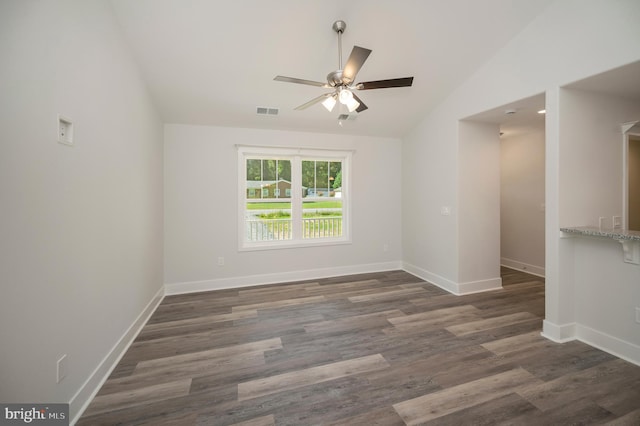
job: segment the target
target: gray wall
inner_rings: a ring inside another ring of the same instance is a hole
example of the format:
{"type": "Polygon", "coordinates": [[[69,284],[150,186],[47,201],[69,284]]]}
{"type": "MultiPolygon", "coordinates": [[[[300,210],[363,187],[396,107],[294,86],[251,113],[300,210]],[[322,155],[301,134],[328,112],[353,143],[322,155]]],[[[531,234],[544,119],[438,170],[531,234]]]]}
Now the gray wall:
{"type": "Polygon", "coordinates": [[[163,207],[162,202],[162,126],[128,50],[121,38],[108,1],[66,2],[1,1],[0,6],[0,94],[0,120],[2,152],[0,159],[0,268],[2,292],[0,299],[0,402],[71,403],[71,417],[75,416],[114,360],[108,357],[121,348],[136,320],[162,288],[163,207]],[[75,129],[75,146],[57,143],[57,114],[72,119],[75,129]],[[67,376],[57,384],[57,360],[67,354],[67,376]]]}

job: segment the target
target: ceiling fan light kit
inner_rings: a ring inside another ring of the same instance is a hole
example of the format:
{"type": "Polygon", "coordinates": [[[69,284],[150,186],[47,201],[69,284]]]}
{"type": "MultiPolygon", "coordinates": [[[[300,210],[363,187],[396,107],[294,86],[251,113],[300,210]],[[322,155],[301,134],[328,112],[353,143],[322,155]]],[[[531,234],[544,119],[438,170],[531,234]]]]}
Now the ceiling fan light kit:
{"type": "Polygon", "coordinates": [[[320,95],[310,101],[295,108],[297,110],[302,110],[321,102],[330,113],[338,101],[347,107],[348,111],[359,113],[369,108],[355,95],[354,90],[365,90],[400,87],[411,87],[414,77],[409,77],[393,79],[354,83],[357,74],[370,54],[372,50],[357,46],[354,46],[344,67],[342,65],[342,33],[347,29],[344,21],[339,20],[334,22],[332,28],[338,35],[338,59],[339,69],[331,72],[327,75],[327,83],[289,77],[278,75],[273,79],[277,81],[309,85],[325,88],[334,89],[334,91],[320,95]]]}
{"type": "Polygon", "coordinates": [[[322,103],[325,108],[330,112],[332,111],[337,102],[336,99],[335,95],[333,95],[328,97],[322,102],[322,103]]]}

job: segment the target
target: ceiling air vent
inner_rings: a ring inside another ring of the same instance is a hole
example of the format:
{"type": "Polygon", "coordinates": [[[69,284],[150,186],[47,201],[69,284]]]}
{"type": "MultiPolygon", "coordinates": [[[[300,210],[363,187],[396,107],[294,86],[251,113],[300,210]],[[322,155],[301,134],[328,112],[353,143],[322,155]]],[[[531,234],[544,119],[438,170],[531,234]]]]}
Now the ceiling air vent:
{"type": "Polygon", "coordinates": [[[338,117],[338,121],[353,121],[357,118],[357,114],[340,114],[338,117]]]}
{"type": "Polygon", "coordinates": [[[264,107],[257,107],[256,111],[258,115],[265,115],[274,116],[278,115],[280,109],[276,108],[264,107]]]}

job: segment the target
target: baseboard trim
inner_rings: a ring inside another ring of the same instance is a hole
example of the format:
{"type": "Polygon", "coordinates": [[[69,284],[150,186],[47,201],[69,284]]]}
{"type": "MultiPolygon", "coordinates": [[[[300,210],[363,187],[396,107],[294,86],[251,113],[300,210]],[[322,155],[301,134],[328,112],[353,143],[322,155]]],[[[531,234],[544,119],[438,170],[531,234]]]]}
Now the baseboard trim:
{"type": "Polygon", "coordinates": [[[165,295],[175,295],[209,291],[271,284],[298,281],[364,273],[381,272],[402,269],[402,263],[398,261],[396,262],[389,262],[338,267],[294,271],[270,274],[253,275],[238,277],[223,278],[210,280],[175,283],[169,283],[165,284],[165,295]]]}
{"type": "Polygon", "coordinates": [[[484,280],[460,283],[458,285],[458,295],[465,295],[482,292],[497,290],[502,289],[502,278],[498,277],[484,280]]]}
{"type": "Polygon", "coordinates": [[[459,291],[458,284],[443,277],[426,270],[418,267],[414,265],[404,262],[402,269],[411,274],[447,291],[452,294],[459,295],[459,291]]]}
{"type": "Polygon", "coordinates": [[[70,424],[74,425],[79,419],[88,406],[134,340],[163,299],[164,297],[164,287],[161,287],[138,316],[96,368],[85,382],[71,399],[69,408],[71,421],[70,424]]]}
{"type": "Polygon", "coordinates": [[[545,278],[545,268],[538,266],[529,264],[515,260],[506,258],[501,258],[500,262],[502,266],[519,271],[544,278],[545,278]]]}
{"type": "Polygon", "coordinates": [[[404,270],[449,292],[455,295],[464,295],[481,292],[497,290],[502,288],[502,281],[501,277],[483,280],[461,283],[457,283],[426,270],[405,262],[403,265],[404,270]]]}
{"type": "Polygon", "coordinates": [[[631,343],[605,333],[580,324],[578,324],[576,328],[577,339],[589,345],[609,353],[619,358],[623,359],[636,365],[640,366],[640,346],[631,343]]]}
{"type": "Polygon", "coordinates": [[[576,340],[576,329],[577,325],[576,323],[572,323],[560,325],[555,324],[545,319],[543,322],[543,330],[541,333],[542,336],[548,339],[557,343],[563,343],[571,341],[576,340]]]}

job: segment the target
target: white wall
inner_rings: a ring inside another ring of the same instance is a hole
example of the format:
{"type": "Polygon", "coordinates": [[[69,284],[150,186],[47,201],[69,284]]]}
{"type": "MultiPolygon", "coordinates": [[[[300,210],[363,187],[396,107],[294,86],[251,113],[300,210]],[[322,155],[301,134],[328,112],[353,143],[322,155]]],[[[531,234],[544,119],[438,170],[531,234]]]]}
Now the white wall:
{"type": "MultiPolygon", "coordinates": [[[[403,198],[403,239],[405,260],[414,266],[454,282],[458,282],[460,269],[465,267],[458,262],[457,223],[452,217],[440,216],[440,205],[452,205],[454,215],[457,214],[459,169],[457,163],[460,149],[457,132],[458,120],[510,102],[544,92],[552,88],[640,59],[640,46],[635,42],[640,34],[640,30],[631,17],[640,12],[640,4],[632,0],[611,2],[597,1],[560,0],[554,3],[433,111],[429,112],[421,123],[403,141],[403,188],[417,189],[417,182],[422,182],[422,201],[407,196],[403,198]]],[[[471,249],[480,251],[484,241],[470,241],[471,249]]],[[[550,206],[547,201],[547,209],[557,210],[557,199],[550,206]]]]}
{"type": "Polygon", "coordinates": [[[576,307],[575,313],[576,333],[580,339],[640,365],[640,326],[635,319],[635,309],[640,306],[640,266],[623,262],[622,245],[615,240],[578,237],[569,239],[573,246],[576,307]]]}
{"type": "Polygon", "coordinates": [[[640,103],[602,94],[564,88],[560,92],[560,118],[562,122],[560,129],[560,156],[563,166],[560,172],[560,226],[599,226],[599,217],[606,217],[606,227],[612,227],[612,215],[622,216],[623,142],[620,124],[640,118],[640,103]]]}
{"type": "Polygon", "coordinates": [[[501,200],[500,216],[501,220],[500,229],[501,263],[506,266],[544,276],[545,246],[545,215],[544,211],[545,191],[545,140],[544,129],[533,129],[512,136],[505,134],[501,140],[500,160],[501,174],[500,196],[501,200]]]}
{"type": "Polygon", "coordinates": [[[462,203],[458,189],[461,172],[458,163],[461,146],[458,133],[458,120],[540,93],[546,93],[547,108],[545,162],[546,245],[545,263],[547,303],[546,308],[545,335],[560,341],[565,332],[572,337],[570,325],[575,319],[574,311],[573,282],[569,273],[574,263],[561,265],[559,176],[567,160],[560,157],[561,125],[558,87],[566,84],[640,59],[640,29],[636,18],[640,13],[640,3],[634,0],[558,0],[552,4],[535,20],[435,109],[428,112],[425,118],[403,141],[403,189],[407,190],[403,199],[403,236],[404,258],[412,271],[418,271],[423,277],[455,285],[464,280],[473,280],[461,259],[460,246],[466,245],[469,252],[481,253],[487,241],[472,234],[457,237],[463,224],[454,220],[462,203]],[[444,205],[451,205],[454,216],[442,216],[439,209],[444,205]],[[423,195],[419,200],[407,195],[415,192],[419,187],[423,195]]]}
{"type": "MultiPolygon", "coordinates": [[[[565,88],[559,91],[560,144],[559,153],[562,166],[559,175],[559,208],[560,226],[598,226],[600,216],[606,217],[606,227],[612,227],[612,215],[622,216],[622,181],[623,141],[621,129],[621,123],[637,120],[640,115],[640,102],[600,94],[565,88]]],[[[575,298],[575,318],[568,320],[574,322],[576,337],[600,347],[640,364],[640,327],[635,321],[635,306],[640,306],[640,266],[623,263],[622,246],[617,241],[597,238],[563,238],[559,260],[564,270],[564,282],[572,281],[573,295],[565,296],[575,298]]]]}
{"type": "Polygon", "coordinates": [[[76,415],[107,370],[103,360],[162,287],[162,127],[113,18],[110,4],[105,1],[3,1],[0,5],[0,119],[2,154],[0,158],[0,266],[1,282],[0,309],[0,402],[71,403],[71,416],[76,415]],[[75,147],[57,144],[57,113],[72,119],[75,126],[75,147]],[[68,376],[56,384],[56,362],[63,354],[67,354],[68,376]]]}
{"type": "Polygon", "coordinates": [[[169,293],[301,279],[340,274],[399,268],[402,257],[400,229],[401,189],[400,183],[401,165],[401,142],[394,139],[264,130],[167,124],[165,128],[165,279],[169,293]],[[238,196],[236,144],[353,150],[351,202],[353,244],[328,246],[242,252],[238,251],[237,202],[238,196]],[[225,266],[217,266],[217,257],[225,257],[225,266]],[[384,244],[388,244],[388,251],[384,251],[384,244]]]}
{"type": "Polygon", "coordinates": [[[458,218],[459,222],[458,243],[459,275],[458,292],[462,293],[501,288],[500,265],[500,155],[499,126],[495,124],[478,123],[467,121],[460,121],[458,138],[459,148],[458,158],[459,192],[458,218]],[[482,245],[482,249],[478,251],[478,245],[469,245],[467,241],[477,241],[482,245]]]}
{"type": "Polygon", "coordinates": [[[444,105],[429,114],[410,135],[403,140],[402,155],[402,235],[404,268],[446,289],[456,290],[458,281],[458,178],[457,121],[451,121],[452,113],[444,105]],[[450,215],[441,215],[441,207],[449,208],[450,215]]]}

